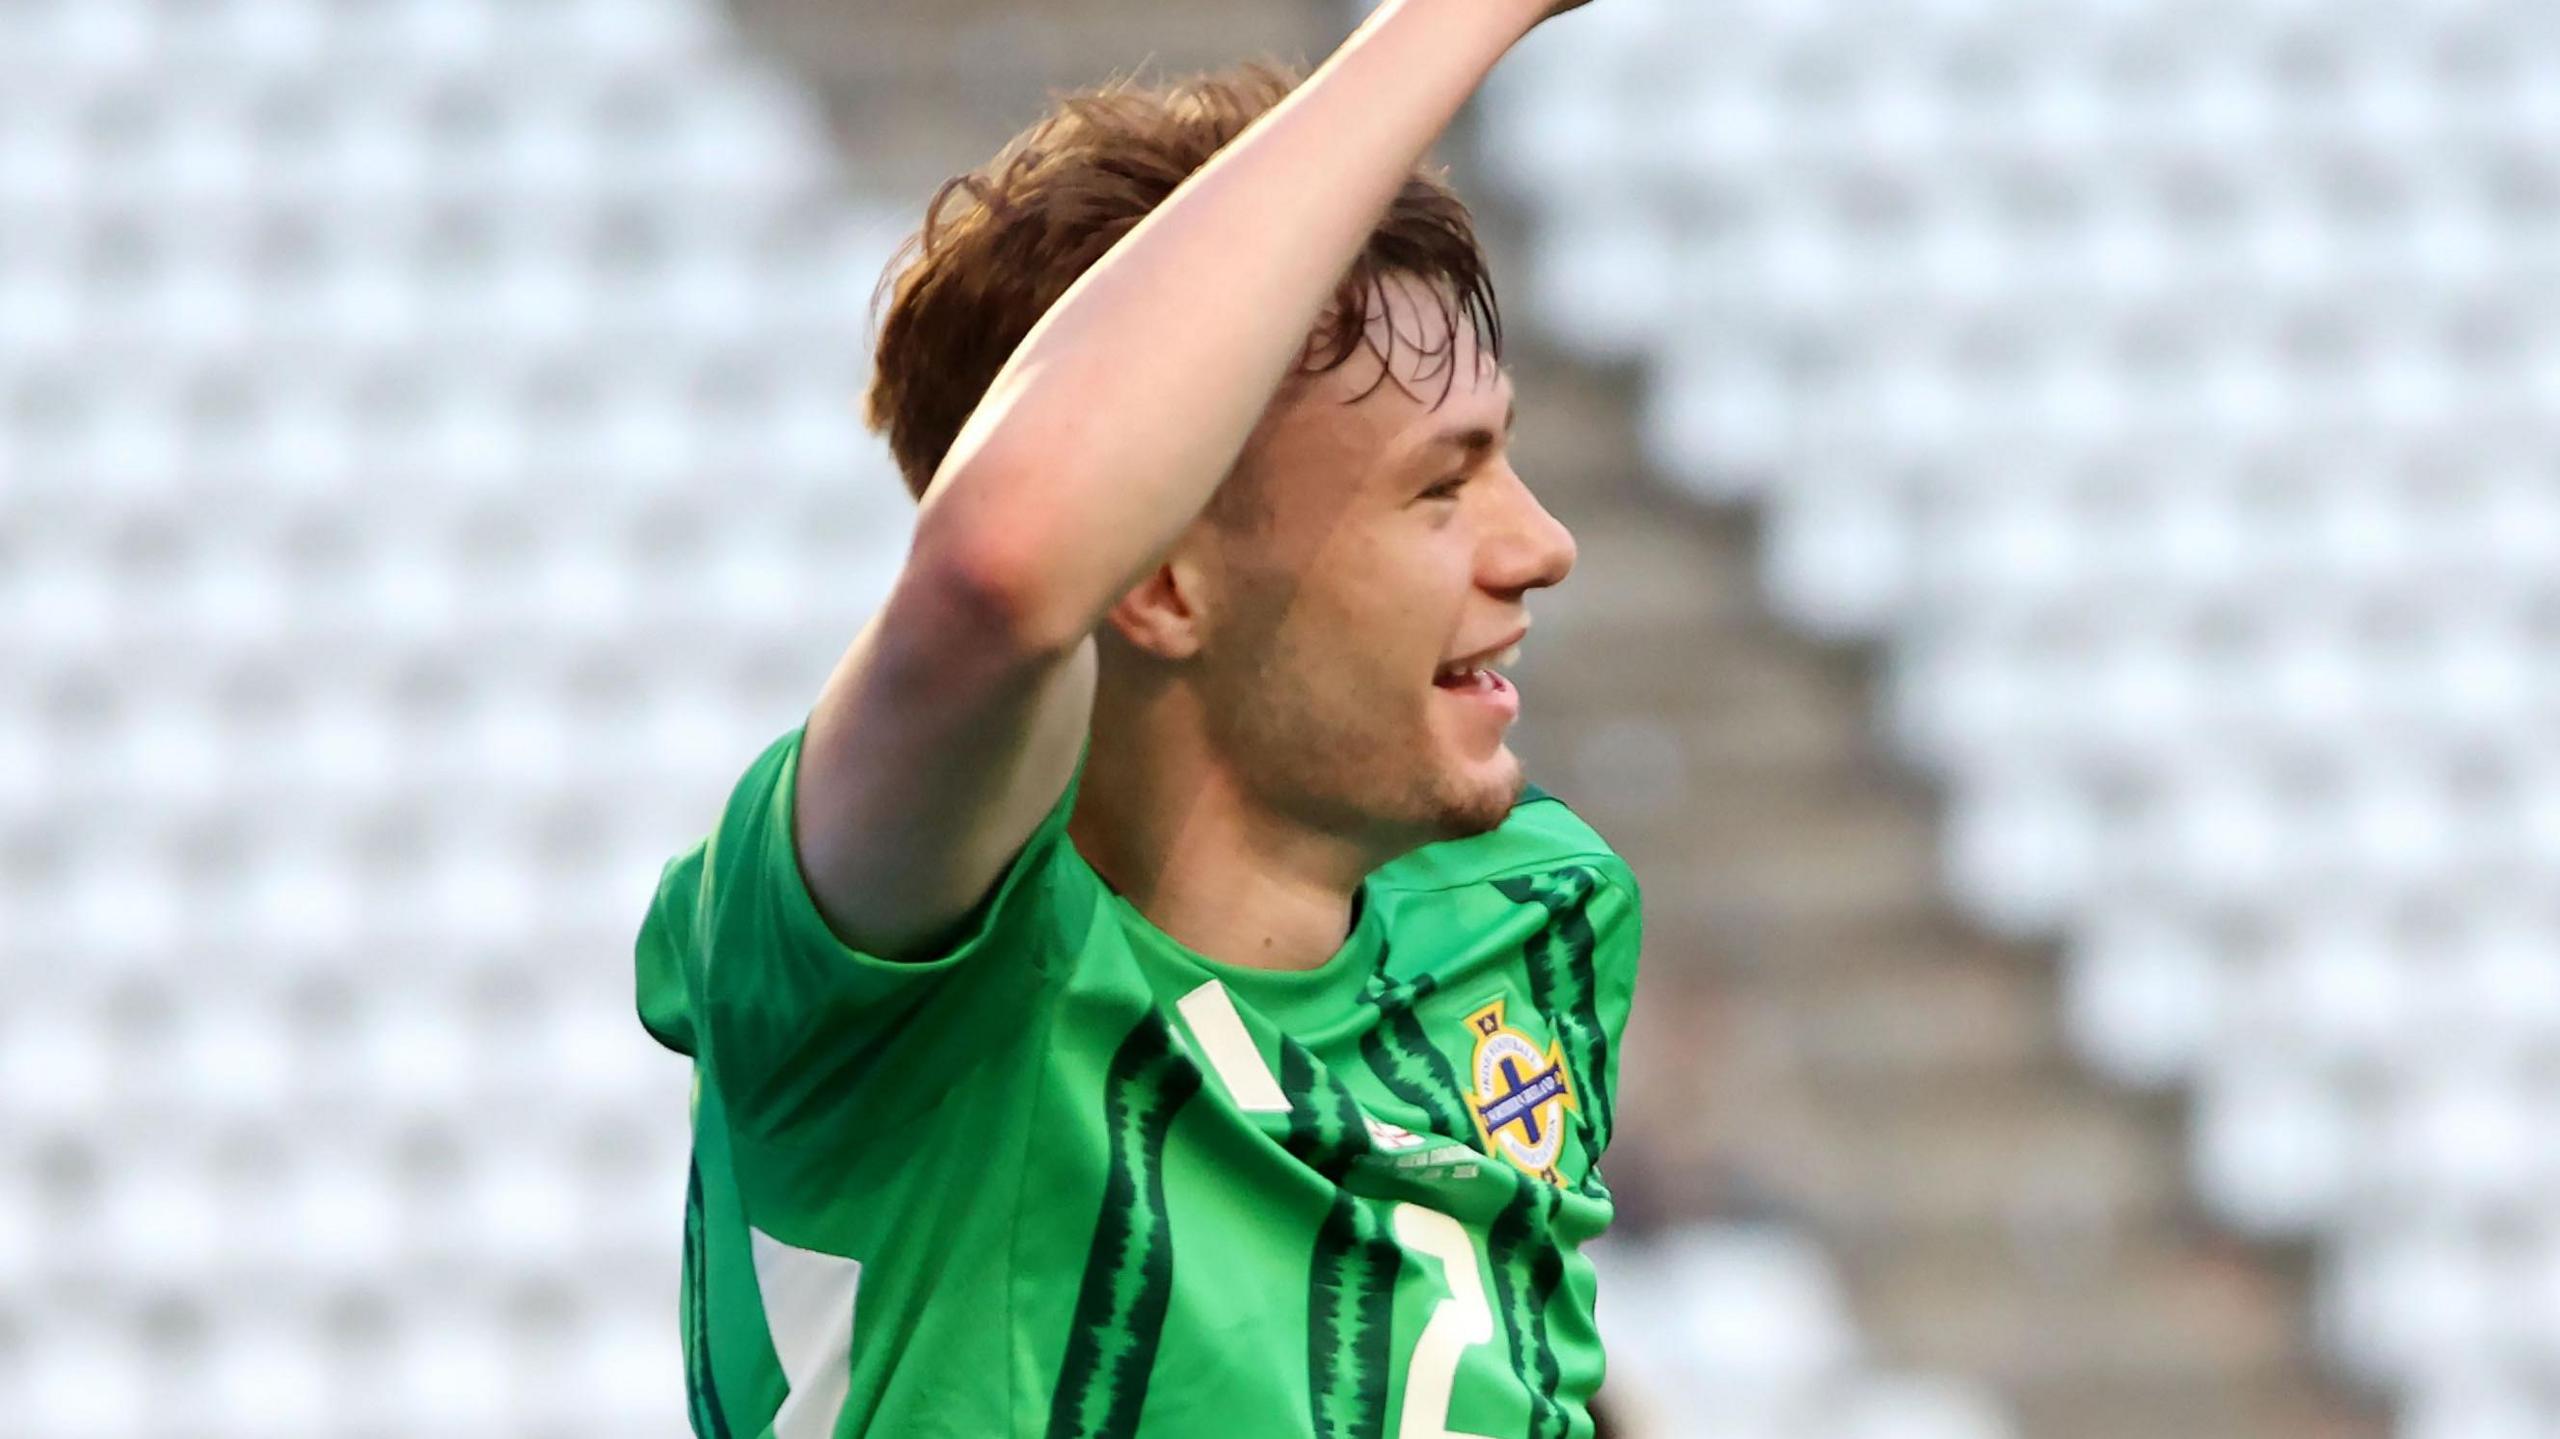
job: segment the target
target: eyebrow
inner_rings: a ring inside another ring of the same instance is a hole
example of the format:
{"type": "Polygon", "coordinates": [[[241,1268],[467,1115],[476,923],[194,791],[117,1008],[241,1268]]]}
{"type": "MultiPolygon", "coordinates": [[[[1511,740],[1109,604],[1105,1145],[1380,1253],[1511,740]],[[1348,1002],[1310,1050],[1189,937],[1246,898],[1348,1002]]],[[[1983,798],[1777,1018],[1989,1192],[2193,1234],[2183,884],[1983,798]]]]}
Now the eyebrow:
{"type": "Polygon", "coordinates": [[[1507,440],[1516,427],[1518,412],[1518,401],[1515,395],[1510,405],[1503,432],[1499,435],[1482,426],[1447,429],[1435,435],[1415,449],[1415,456],[1431,455],[1446,449],[1460,449],[1475,457],[1488,453],[1507,440]]]}

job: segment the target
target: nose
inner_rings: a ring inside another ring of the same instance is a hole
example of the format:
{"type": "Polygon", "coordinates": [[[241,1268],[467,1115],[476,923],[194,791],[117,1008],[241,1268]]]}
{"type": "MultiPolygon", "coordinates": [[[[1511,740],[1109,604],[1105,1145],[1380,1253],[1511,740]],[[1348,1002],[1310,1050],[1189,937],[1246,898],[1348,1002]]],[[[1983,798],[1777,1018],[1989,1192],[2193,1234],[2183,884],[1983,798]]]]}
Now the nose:
{"type": "Polygon", "coordinates": [[[1507,520],[1485,554],[1483,579],[1487,588],[1508,597],[1560,584],[1573,568],[1578,551],[1570,530],[1555,518],[1515,474],[1509,485],[1513,500],[1507,520]]]}

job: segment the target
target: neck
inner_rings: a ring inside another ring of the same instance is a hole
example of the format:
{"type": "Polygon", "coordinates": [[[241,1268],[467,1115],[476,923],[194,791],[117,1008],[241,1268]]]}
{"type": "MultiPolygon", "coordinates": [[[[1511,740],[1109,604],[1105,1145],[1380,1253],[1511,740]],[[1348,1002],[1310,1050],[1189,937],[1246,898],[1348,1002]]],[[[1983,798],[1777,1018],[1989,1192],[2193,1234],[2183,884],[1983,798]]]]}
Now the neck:
{"type": "Polygon", "coordinates": [[[1357,841],[1307,828],[1250,801],[1204,746],[1149,732],[1151,726],[1107,724],[1098,713],[1076,805],[1069,821],[1069,838],[1099,875],[1167,935],[1191,950],[1223,963],[1270,969],[1306,970],[1319,967],[1341,949],[1353,924],[1353,902],[1362,880],[1384,858],[1357,841]]]}

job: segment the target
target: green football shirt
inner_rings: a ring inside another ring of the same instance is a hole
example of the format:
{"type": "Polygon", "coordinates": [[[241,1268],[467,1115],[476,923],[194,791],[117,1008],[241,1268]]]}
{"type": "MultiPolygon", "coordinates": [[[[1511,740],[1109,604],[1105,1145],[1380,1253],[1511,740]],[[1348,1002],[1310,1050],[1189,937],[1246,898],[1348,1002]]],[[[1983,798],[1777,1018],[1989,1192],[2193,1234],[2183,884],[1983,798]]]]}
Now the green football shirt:
{"type": "Polygon", "coordinates": [[[813,906],[791,840],[797,729],[749,767],[708,837],[668,863],[636,944],[639,1010],[650,1033],[694,1062],[693,1161],[685,1217],[681,1321],[694,1432],[714,1436],[1078,1439],[1580,1439],[1603,1368],[1591,1266],[1579,1251],[1613,1213],[1599,1170],[1641,937],[1639,892],[1627,865],[1565,804],[1534,790],[1493,833],[1418,849],[1367,876],[1341,950],[1312,972],[1222,965],[1176,943],[1100,880],[1065,835],[1082,767],[944,956],[889,963],[843,945],[813,906]]]}

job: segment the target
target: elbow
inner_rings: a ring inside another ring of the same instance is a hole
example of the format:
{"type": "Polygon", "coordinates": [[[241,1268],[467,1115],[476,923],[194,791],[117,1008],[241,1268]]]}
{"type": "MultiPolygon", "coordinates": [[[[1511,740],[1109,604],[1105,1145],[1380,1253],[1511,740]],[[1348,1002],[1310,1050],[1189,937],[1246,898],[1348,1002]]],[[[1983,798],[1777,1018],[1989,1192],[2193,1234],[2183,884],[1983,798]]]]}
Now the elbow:
{"type": "Polygon", "coordinates": [[[1030,664],[1052,660],[1074,649],[1091,629],[1093,620],[1061,594],[1054,556],[1044,556],[1020,527],[989,527],[985,534],[952,534],[953,525],[928,526],[920,522],[908,563],[910,578],[927,590],[935,610],[947,616],[973,643],[1030,664]]]}

